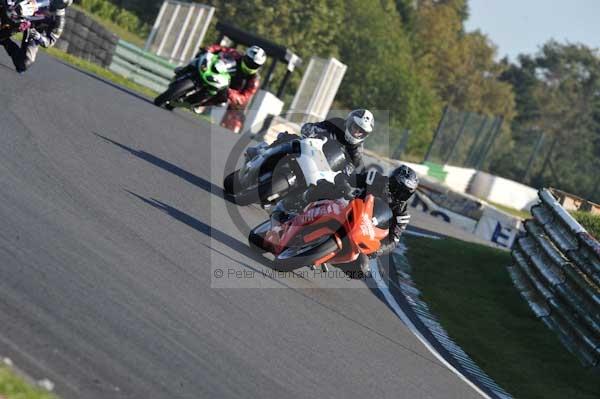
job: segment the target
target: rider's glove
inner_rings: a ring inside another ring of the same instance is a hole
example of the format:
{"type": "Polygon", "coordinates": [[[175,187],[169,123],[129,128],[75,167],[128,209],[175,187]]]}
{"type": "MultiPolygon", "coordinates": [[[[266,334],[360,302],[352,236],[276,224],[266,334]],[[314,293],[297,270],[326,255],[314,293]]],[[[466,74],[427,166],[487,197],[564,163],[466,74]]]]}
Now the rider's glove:
{"type": "Polygon", "coordinates": [[[49,43],[49,39],[37,31],[37,30],[33,28],[31,29],[30,29],[28,34],[29,36],[29,40],[34,42],[43,47],[48,47],[49,43]]]}
{"type": "Polygon", "coordinates": [[[334,179],[334,186],[333,191],[340,197],[345,199],[350,200],[354,197],[355,188],[351,185],[349,181],[348,176],[340,172],[334,179]]]}
{"type": "Polygon", "coordinates": [[[240,106],[244,105],[244,99],[242,95],[237,91],[232,89],[228,89],[228,97],[230,104],[234,105],[235,106],[240,106]]]}
{"type": "Polygon", "coordinates": [[[34,15],[37,10],[37,7],[34,2],[32,2],[29,0],[23,0],[25,1],[21,1],[17,7],[17,9],[19,16],[24,17],[30,17],[34,15]]]}
{"type": "Polygon", "coordinates": [[[31,28],[28,33],[28,36],[29,40],[34,41],[36,42],[40,40],[42,35],[34,28],[31,28]]]}

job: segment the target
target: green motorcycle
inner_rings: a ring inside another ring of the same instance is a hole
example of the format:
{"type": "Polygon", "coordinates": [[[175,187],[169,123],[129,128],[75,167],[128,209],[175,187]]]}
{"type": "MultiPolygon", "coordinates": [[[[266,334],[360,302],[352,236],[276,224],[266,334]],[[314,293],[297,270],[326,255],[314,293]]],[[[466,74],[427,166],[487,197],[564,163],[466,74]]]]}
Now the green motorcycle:
{"type": "Polygon", "coordinates": [[[166,91],[158,96],[154,101],[155,105],[171,110],[177,107],[181,107],[192,108],[203,105],[204,103],[227,90],[230,84],[232,75],[235,71],[237,66],[236,61],[230,57],[221,57],[220,55],[206,52],[193,60],[186,66],[177,70],[175,76],[166,91]]]}

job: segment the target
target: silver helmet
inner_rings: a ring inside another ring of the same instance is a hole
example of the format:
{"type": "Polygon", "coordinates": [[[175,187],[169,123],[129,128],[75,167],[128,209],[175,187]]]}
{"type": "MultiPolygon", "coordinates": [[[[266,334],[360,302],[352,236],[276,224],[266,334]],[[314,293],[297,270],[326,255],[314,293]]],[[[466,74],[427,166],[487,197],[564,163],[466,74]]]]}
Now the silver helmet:
{"type": "Polygon", "coordinates": [[[345,126],[345,137],[347,142],[354,145],[359,144],[364,141],[374,128],[374,116],[369,110],[363,109],[358,109],[349,113],[346,119],[345,126]]]}

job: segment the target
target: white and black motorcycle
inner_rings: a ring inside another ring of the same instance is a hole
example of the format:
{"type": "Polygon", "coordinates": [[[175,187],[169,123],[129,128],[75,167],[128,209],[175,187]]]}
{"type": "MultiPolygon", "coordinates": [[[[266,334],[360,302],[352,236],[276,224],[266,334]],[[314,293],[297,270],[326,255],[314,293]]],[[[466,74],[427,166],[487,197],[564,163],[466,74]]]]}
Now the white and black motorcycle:
{"type": "Polygon", "coordinates": [[[247,151],[245,164],[239,169],[224,178],[224,192],[232,197],[236,204],[244,206],[252,204],[259,204],[263,206],[272,205],[293,191],[300,192],[320,180],[324,179],[333,183],[336,175],[340,173],[350,161],[348,154],[343,146],[338,141],[316,138],[300,138],[270,145],[262,144],[252,149],[251,155],[247,151]]]}

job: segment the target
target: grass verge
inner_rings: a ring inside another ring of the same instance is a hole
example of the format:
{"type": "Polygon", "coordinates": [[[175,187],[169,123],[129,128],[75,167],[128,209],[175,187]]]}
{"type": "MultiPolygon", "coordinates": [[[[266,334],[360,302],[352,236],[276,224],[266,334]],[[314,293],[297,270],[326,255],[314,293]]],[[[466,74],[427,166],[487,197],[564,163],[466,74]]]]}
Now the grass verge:
{"type": "Polygon", "coordinates": [[[600,241],[600,215],[587,212],[576,211],[578,212],[572,212],[572,216],[593,236],[600,241]]]}
{"type": "Polygon", "coordinates": [[[35,387],[30,386],[6,367],[0,364],[0,397],[8,399],[58,399],[55,395],[35,387]]]}
{"type": "Polygon", "coordinates": [[[501,210],[515,216],[525,219],[531,218],[531,213],[527,211],[524,211],[507,206],[485,200],[491,205],[492,205],[500,210],[501,210]]]}
{"type": "Polygon", "coordinates": [[[501,386],[516,398],[573,399],[600,399],[600,378],[597,372],[582,367],[574,356],[563,347],[554,333],[535,317],[512,283],[506,268],[511,262],[509,254],[499,250],[452,239],[434,240],[423,238],[407,237],[408,259],[412,267],[414,280],[422,292],[423,297],[449,334],[472,358],[483,369],[501,386]]]}
{"type": "Polygon", "coordinates": [[[136,83],[131,80],[95,64],[69,54],[61,50],[54,48],[45,49],[46,53],[62,61],[105,79],[146,96],[153,98],[159,94],[154,91],[136,83]]]}

